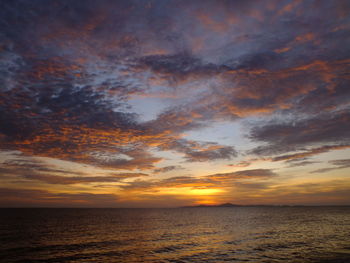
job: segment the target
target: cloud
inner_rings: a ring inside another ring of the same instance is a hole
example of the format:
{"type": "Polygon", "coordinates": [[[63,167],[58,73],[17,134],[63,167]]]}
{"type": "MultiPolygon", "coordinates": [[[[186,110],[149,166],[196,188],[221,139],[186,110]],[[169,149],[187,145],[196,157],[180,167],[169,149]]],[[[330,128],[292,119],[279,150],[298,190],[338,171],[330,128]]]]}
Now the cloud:
{"type": "Polygon", "coordinates": [[[226,146],[220,145],[214,142],[199,142],[182,139],[178,139],[180,140],[171,141],[167,143],[159,145],[160,150],[175,150],[185,154],[185,159],[189,162],[198,162],[211,161],[221,159],[230,159],[236,156],[237,153],[232,146],[226,146]]]}
{"type": "Polygon", "coordinates": [[[145,66],[149,68],[153,71],[158,74],[163,74],[173,78],[175,82],[177,78],[181,79],[190,76],[193,78],[203,77],[204,78],[208,78],[212,75],[216,75],[221,72],[229,70],[229,67],[222,65],[218,65],[211,63],[205,63],[199,59],[188,53],[178,53],[180,54],[166,55],[157,55],[147,56],[140,59],[140,63],[145,66]]]}
{"type": "Polygon", "coordinates": [[[313,161],[300,161],[300,159],[292,159],[288,161],[289,165],[290,166],[286,166],[290,168],[291,167],[297,167],[306,166],[312,164],[319,163],[321,162],[313,161]]]}
{"type": "Polygon", "coordinates": [[[32,181],[32,180],[39,181],[51,184],[71,185],[74,184],[103,183],[109,183],[120,182],[126,179],[140,177],[148,176],[148,174],[142,173],[118,173],[104,172],[104,175],[96,176],[91,176],[85,173],[81,172],[74,171],[66,169],[60,169],[52,165],[50,165],[42,161],[31,158],[24,159],[22,156],[22,159],[12,159],[6,161],[1,164],[0,171],[3,175],[9,178],[16,179],[12,177],[14,176],[26,179],[32,181]]]}
{"type": "Polygon", "coordinates": [[[100,183],[110,183],[119,182],[124,179],[136,177],[147,176],[147,174],[139,173],[130,173],[114,174],[111,176],[73,176],[65,176],[51,175],[35,173],[23,173],[23,177],[30,180],[38,180],[46,183],[53,184],[59,184],[63,185],[74,184],[100,183]]]}
{"type": "Polygon", "coordinates": [[[69,87],[53,87],[31,91],[25,89],[6,91],[5,95],[10,99],[2,105],[2,109],[3,113],[0,122],[2,123],[0,131],[2,135],[0,142],[1,148],[20,150],[27,153],[41,156],[56,157],[68,160],[75,160],[89,162],[89,156],[83,156],[81,152],[98,151],[119,151],[113,145],[122,145],[128,142],[128,137],[135,132],[135,115],[111,110],[110,107],[118,107],[113,103],[104,100],[103,95],[89,87],[79,88],[69,87]],[[119,134],[118,140],[114,137],[119,134]]]}
{"type": "Polygon", "coordinates": [[[206,177],[216,181],[234,180],[241,179],[249,179],[253,178],[257,179],[261,178],[261,179],[273,177],[277,175],[276,173],[269,169],[253,169],[249,170],[243,170],[235,172],[229,173],[221,173],[209,175],[206,177]]]}
{"type": "Polygon", "coordinates": [[[182,169],[182,167],[181,166],[177,166],[171,165],[172,166],[167,166],[159,168],[153,170],[153,172],[157,174],[158,173],[163,173],[178,169],[182,169]]]}
{"type": "Polygon", "coordinates": [[[232,167],[245,167],[249,166],[252,162],[253,161],[241,161],[241,162],[234,164],[230,164],[227,166],[232,167]]]}
{"type": "MultiPolygon", "coordinates": [[[[345,34],[333,33],[328,23],[322,24],[326,33],[319,32],[319,23],[315,24],[317,14],[323,10],[324,3],[310,16],[302,11],[311,4],[301,3],[287,12],[290,30],[286,31],[286,21],[279,17],[272,26],[269,19],[272,9],[281,9],[277,3],[272,3],[269,7],[258,3],[250,4],[220,2],[214,5],[209,2],[194,2],[181,9],[177,4],[156,2],[149,6],[137,5],[133,2],[107,3],[77,3],[59,2],[55,8],[45,5],[40,0],[31,3],[5,4],[1,26],[4,32],[6,60],[2,67],[7,84],[1,95],[9,99],[1,102],[3,114],[1,120],[2,148],[22,150],[35,155],[50,156],[90,163],[89,156],[78,156],[80,152],[97,151],[121,152],[114,145],[123,146],[143,142],[151,137],[159,141],[165,138],[161,135],[165,130],[174,136],[182,132],[207,126],[212,120],[233,119],[290,109],[315,112],[346,103],[348,61],[345,55],[348,49],[344,47],[334,55],[339,48],[324,48],[321,56],[314,46],[313,41],[323,48],[329,45],[333,47],[346,42],[345,34]],[[168,89],[188,89],[189,85],[200,92],[201,97],[189,99],[195,106],[188,105],[185,110],[178,106],[160,113],[156,120],[143,125],[137,122],[137,115],[128,111],[128,95],[137,93],[141,94],[149,91],[146,84],[151,77],[170,80],[168,89]],[[200,37],[207,45],[202,52],[197,52],[191,41],[200,37]],[[290,45],[287,56],[272,50],[290,45]],[[299,19],[308,21],[308,29],[300,28],[299,19]],[[203,12],[203,5],[217,14],[203,12]],[[245,14],[253,19],[248,21],[242,18],[240,14],[245,14]],[[34,10],[31,14],[19,10],[34,10]],[[59,149],[59,145],[64,145],[65,151],[59,149]],[[140,139],[129,141],[130,136],[140,139]],[[216,41],[204,41],[215,37],[216,41]],[[125,10],[116,13],[110,10],[125,10]],[[174,10],[178,11],[177,16],[173,16],[174,10]],[[4,21],[18,21],[15,23],[8,23],[4,21]],[[229,38],[230,32],[237,32],[229,38]],[[336,36],[338,43],[332,42],[336,36]],[[159,15],[160,7],[163,15],[159,15]],[[15,67],[16,71],[8,70],[15,67]],[[211,85],[207,85],[209,78],[211,85]]],[[[224,148],[209,156],[202,152],[188,153],[188,160],[208,160],[233,155],[232,149],[224,148]]],[[[327,17],[337,16],[338,4],[327,4],[327,17]]],[[[342,20],[336,20],[332,26],[342,25],[342,20]]]]}
{"type": "Polygon", "coordinates": [[[330,112],[304,119],[287,122],[270,123],[260,126],[252,128],[250,138],[255,141],[260,141],[268,144],[265,146],[260,146],[252,150],[251,153],[262,155],[263,154],[276,154],[305,148],[307,146],[318,146],[321,144],[327,144],[299,154],[294,154],[277,157],[273,160],[286,160],[292,158],[301,158],[325,152],[334,149],[346,149],[350,143],[349,130],[350,130],[349,121],[348,122],[350,116],[347,110],[341,111],[330,112]],[[338,128],[342,126],[342,130],[338,128]]]}
{"type": "Polygon", "coordinates": [[[85,173],[59,168],[48,164],[40,160],[35,159],[30,157],[20,157],[23,155],[19,155],[20,159],[12,159],[6,160],[1,163],[0,171],[4,174],[21,176],[27,174],[39,174],[43,173],[50,174],[60,174],[76,176],[83,176],[85,173]]]}
{"type": "Polygon", "coordinates": [[[242,182],[235,183],[237,187],[234,192],[231,192],[231,199],[234,199],[236,203],[251,204],[263,204],[282,205],[280,204],[301,205],[347,205],[350,197],[349,192],[350,187],[347,180],[326,180],[321,182],[317,182],[289,185],[258,184],[247,182],[240,183],[242,182]]]}
{"type": "Polygon", "coordinates": [[[350,166],[350,159],[342,159],[338,160],[333,160],[328,162],[335,167],[323,168],[312,171],[310,172],[313,173],[323,173],[335,170],[349,168],[350,166]]]}
{"type": "Polygon", "coordinates": [[[84,207],[117,207],[118,196],[111,194],[103,194],[81,193],[52,193],[48,191],[42,190],[16,189],[4,188],[0,188],[0,194],[1,198],[0,205],[2,207],[7,207],[11,206],[20,207],[84,207]]]}
{"type": "Polygon", "coordinates": [[[330,161],[331,164],[339,166],[349,166],[350,164],[350,159],[342,159],[338,160],[334,160],[330,161]]]}
{"type": "Polygon", "coordinates": [[[297,153],[295,154],[291,154],[283,155],[272,158],[272,161],[296,161],[300,160],[319,154],[324,153],[335,150],[341,150],[345,149],[350,148],[350,145],[327,145],[320,147],[311,149],[306,151],[297,153]]]}
{"type": "Polygon", "coordinates": [[[149,180],[147,181],[139,179],[121,186],[121,188],[127,191],[134,191],[153,192],[157,192],[161,188],[176,188],[189,187],[195,189],[199,189],[214,188],[218,186],[215,182],[207,178],[201,178],[203,177],[198,178],[190,176],[175,176],[177,177],[172,177],[160,180],[149,180]]]}
{"type": "MultiPolygon", "coordinates": [[[[42,0],[26,1],[4,1],[0,10],[0,146],[1,150],[17,150],[29,156],[47,157],[90,165],[103,169],[114,169],[116,173],[87,177],[79,171],[61,169],[33,162],[9,162],[1,171],[18,176],[22,173],[29,178],[50,183],[75,184],[83,181],[88,184],[96,181],[115,182],[125,177],[145,176],[145,171],[160,173],[176,169],[176,163],[158,169],[158,164],[164,159],[162,151],[173,151],[182,154],[187,163],[231,160],[239,155],[237,146],[198,138],[188,139],[187,133],[223,122],[250,123],[242,129],[256,147],[247,152],[268,161],[299,161],[299,165],[306,165],[310,157],[323,153],[348,148],[350,144],[349,98],[350,42],[347,16],[350,6],[343,1],[321,1],[316,4],[312,1],[272,1],[265,3],[258,1],[155,1],[140,3],[136,1],[73,1],[63,0],[51,5],[42,0]],[[152,115],[151,120],[143,121],[143,116],[152,115]],[[130,170],[125,175],[118,170],[130,170]]],[[[273,172],[258,169],[240,173],[216,174],[224,183],[235,178],[269,178],[273,172]]],[[[213,177],[191,178],[154,182],[150,179],[150,184],[214,185],[213,177]]],[[[230,167],[248,167],[249,161],[239,163],[230,167]]],[[[140,180],[135,180],[140,184],[147,184],[140,180]]]]}
{"type": "Polygon", "coordinates": [[[136,169],[143,170],[147,170],[155,168],[154,164],[160,162],[164,158],[156,157],[154,156],[145,149],[145,147],[136,147],[129,149],[118,149],[114,152],[108,153],[106,154],[112,156],[112,158],[106,159],[99,159],[91,160],[92,164],[99,165],[99,164],[104,167],[116,169],[121,169],[132,170],[136,169]],[[113,154],[119,154],[123,154],[128,158],[113,158],[113,154]]]}
{"type": "Polygon", "coordinates": [[[198,177],[188,176],[180,176],[172,177],[160,180],[151,180],[147,181],[138,179],[120,186],[122,189],[129,190],[156,191],[156,189],[163,188],[174,188],[189,187],[193,189],[203,189],[233,187],[234,182],[238,182],[248,180],[254,180],[269,179],[278,175],[269,169],[253,169],[249,170],[244,170],[233,172],[213,174],[198,177]]]}

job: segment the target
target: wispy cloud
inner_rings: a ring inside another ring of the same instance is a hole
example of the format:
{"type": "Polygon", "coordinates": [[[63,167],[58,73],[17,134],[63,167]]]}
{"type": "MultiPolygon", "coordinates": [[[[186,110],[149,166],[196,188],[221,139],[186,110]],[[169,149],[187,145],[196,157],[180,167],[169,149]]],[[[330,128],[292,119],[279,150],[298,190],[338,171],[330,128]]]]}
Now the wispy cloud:
{"type": "Polygon", "coordinates": [[[249,180],[265,180],[278,175],[272,171],[268,169],[252,169],[250,170],[244,170],[233,172],[213,174],[203,176],[199,177],[189,176],[178,176],[160,180],[152,180],[148,181],[142,180],[136,180],[121,186],[124,189],[142,189],[147,190],[159,188],[169,187],[173,187],[177,188],[186,187],[201,189],[221,187],[231,187],[233,184],[233,182],[249,180]]]}
{"type": "Polygon", "coordinates": [[[335,160],[329,161],[329,165],[330,164],[333,166],[328,168],[323,168],[312,171],[310,172],[313,173],[323,173],[335,170],[349,168],[350,166],[350,159],[342,159],[338,160],[335,160]]]}

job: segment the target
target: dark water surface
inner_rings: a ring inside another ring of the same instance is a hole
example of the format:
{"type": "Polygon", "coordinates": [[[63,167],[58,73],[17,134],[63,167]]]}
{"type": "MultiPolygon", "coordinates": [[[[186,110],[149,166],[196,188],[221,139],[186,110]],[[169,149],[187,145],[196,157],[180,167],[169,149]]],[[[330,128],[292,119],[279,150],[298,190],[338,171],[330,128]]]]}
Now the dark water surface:
{"type": "Polygon", "coordinates": [[[350,207],[231,207],[227,208],[189,208],[167,209],[0,209],[0,262],[7,262],[350,262],[350,207]]]}

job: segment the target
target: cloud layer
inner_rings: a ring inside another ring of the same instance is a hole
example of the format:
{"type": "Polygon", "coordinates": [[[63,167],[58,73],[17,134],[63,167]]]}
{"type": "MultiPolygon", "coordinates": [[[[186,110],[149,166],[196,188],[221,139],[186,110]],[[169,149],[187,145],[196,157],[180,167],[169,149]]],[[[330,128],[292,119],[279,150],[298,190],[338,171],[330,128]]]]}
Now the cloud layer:
{"type": "MultiPolygon", "coordinates": [[[[59,185],[92,185],[96,183],[114,184],[124,182],[124,189],[140,185],[145,189],[160,184],[167,188],[176,185],[193,187],[226,185],[227,180],[253,178],[257,179],[277,177],[272,167],[282,162],[307,168],[320,161],[309,160],[322,154],[346,151],[350,148],[350,92],[350,22],[349,18],[350,4],[346,1],[198,1],[72,1],[64,0],[47,4],[45,0],[22,1],[2,1],[0,11],[0,152],[4,157],[0,169],[4,175],[23,180],[59,185]],[[99,175],[33,161],[33,158],[48,158],[94,167],[100,171],[99,175]],[[217,134],[208,134],[204,130],[229,124],[238,125],[242,134],[217,127],[217,134]],[[211,171],[199,174],[194,170],[195,165],[210,167],[211,171]],[[21,162],[7,151],[18,151],[23,154],[21,162]],[[259,161],[269,162],[271,167],[259,166],[259,161]],[[252,166],[250,170],[239,171],[240,167],[252,166]],[[233,172],[227,171],[227,167],[234,168],[233,172]],[[146,180],[134,179],[146,176],[146,180]]],[[[347,169],[347,164],[325,160],[332,167],[312,170],[316,173],[333,172],[336,168],[347,169]]],[[[22,181],[10,180],[13,187],[21,188],[22,181]]]]}

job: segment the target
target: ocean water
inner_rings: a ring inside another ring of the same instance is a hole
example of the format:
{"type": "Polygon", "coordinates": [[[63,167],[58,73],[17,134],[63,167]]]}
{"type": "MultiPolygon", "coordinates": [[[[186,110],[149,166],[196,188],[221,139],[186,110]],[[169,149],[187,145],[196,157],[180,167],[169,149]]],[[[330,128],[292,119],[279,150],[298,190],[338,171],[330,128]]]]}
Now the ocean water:
{"type": "Polygon", "coordinates": [[[350,262],[350,207],[221,207],[215,208],[138,209],[0,209],[0,262],[198,262],[342,262],[350,262]]]}

